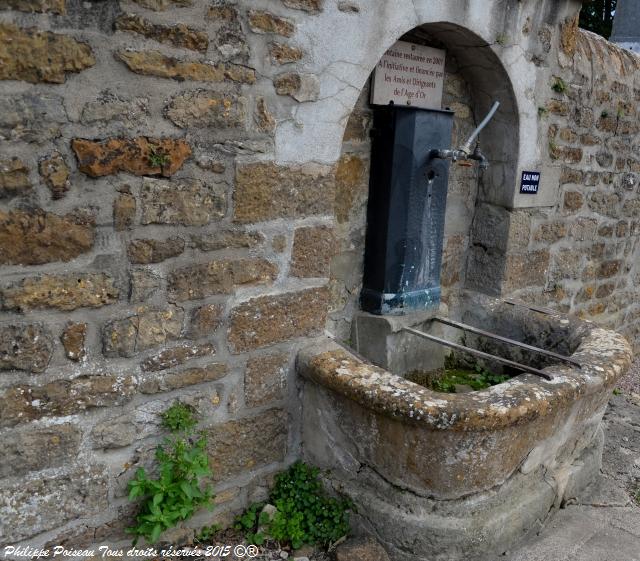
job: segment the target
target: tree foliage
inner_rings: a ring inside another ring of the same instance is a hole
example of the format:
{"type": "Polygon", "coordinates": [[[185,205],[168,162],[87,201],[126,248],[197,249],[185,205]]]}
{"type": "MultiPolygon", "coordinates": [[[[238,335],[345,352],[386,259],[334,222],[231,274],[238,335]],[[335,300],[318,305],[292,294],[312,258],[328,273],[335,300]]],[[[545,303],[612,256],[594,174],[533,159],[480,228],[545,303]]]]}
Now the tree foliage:
{"type": "Polygon", "coordinates": [[[579,25],[583,28],[603,36],[608,39],[611,35],[613,22],[617,0],[584,0],[580,18],[579,25]]]}

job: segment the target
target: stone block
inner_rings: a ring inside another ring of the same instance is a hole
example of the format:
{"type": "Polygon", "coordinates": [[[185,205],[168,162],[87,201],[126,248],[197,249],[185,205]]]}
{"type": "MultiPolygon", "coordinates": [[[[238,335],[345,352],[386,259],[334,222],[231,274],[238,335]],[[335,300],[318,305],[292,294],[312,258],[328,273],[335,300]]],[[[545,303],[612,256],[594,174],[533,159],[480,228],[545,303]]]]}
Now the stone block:
{"type": "Polygon", "coordinates": [[[258,222],[280,218],[297,218],[315,215],[328,215],[333,213],[335,183],[333,174],[323,166],[308,164],[301,166],[282,166],[271,163],[240,164],[236,170],[236,178],[234,220],[240,223],[258,222]]]}
{"type": "Polygon", "coordinates": [[[70,170],[65,160],[60,153],[55,153],[39,162],[39,171],[45,183],[50,189],[53,199],[59,199],[63,197],[70,188],[69,180],[70,170]]]}
{"type": "Polygon", "coordinates": [[[56,380],[40,386],[19,385],[7,388],[0,396],[0,428],[9,427],[47,416],[63,416],[76,414],[88,409],[121,405],[130,400],[136,389],[136,382],[131,376],[95,375],[85,375],[69,380],[56,380]]]}
{"type": "Polygon", "coordinates": [[[284,5],[289,8],[293,9],[302,10],[309,12],[314,13],[321,11],[323,7],[324,0],[283,0],[284,5]]]}
{"type": "Polygon", "coordinates": [[[11,265],[36,265],[59,261],[69,261],[82,254],[90,251],[93,246],[95,233],[93,220],[79,213],[70,213],[65,216],[61,216],[38,209],[31,210],[14,210],[6,212],[0,210],[0,264],[11,265]]]}
{"type": "Polygon", "coordinates": [[[0,134],[8,139],[40,144],[49,140],[60,136],[60,127],[67,119],[62,97],[48,93],[40,92],[36,93],[26,93],[0,96],[0,134]]]}
{"type": "Polygon", "coordinates": [[[133,139],[117,138],[111,138],[100,141],[95,141],[83,139],[73,139],[71,145],[78,161],[78,167],[80,171],[92,177],[98,177],[125,172],[140,176],[147,175],[159,175],[168,177],[176,173],[191,154],[191,148],[184,140],[165,138],[158,139],[147,137],[138,137],[133,139]]]}
{"type": "Polygon", "coordinates": [[[190,27],[182,23],[171,25],[167,25],[155,24],[136,14],[122,14],[117,19],[115,23],[115,28],[120,31],[130,32],[135,33],[162,43],[166,43],[178,48],[183,48],[202,52],[206,52],[209,44],[209,40],[206,33],[190,27]]]}
{"type": "Polygon", "coordinates": [[[278,269],[274,264],[264,259],[253,258],[245,259],[220,259],[201,264],[193,265],[176,269],[169,274],[168,281],[169,300],[174,301],[181,301],[199,299],[212,295],[232,293],[239,286],[269,284],[277,277],[278,269]]]}
{"type": "Polygon", "coordinates": [[[137,4],[143,7],[156,11],[164,11],[169,8],[174,8],[187,7],[192,6],[194,0],[132,0],[137,4]]]}
{"type": "Polygon", "coordinates": [[[526,287],[533,286],[541,286],[545,284],[547,269],[548,271],[550,257],[549,250],[544,250],[534,251],[523,254],[512,254],[506,256],[505,265],[503,286],[505,290],[515,290],[526,287]]]}
{"type": "Polygon", "coordinates": [[[199,345],[193,344],[185,344],[175,347],[168,348],[144,360],[141,364],[142,370],[149,372],[163,370],[183,364],[187,361],[205,356],[215,355],[216,351],[215,346],[209,343],[199,345]]]}
{"type": "Polygon", "coordinates": [[[110,357],[122,356],[131,357],[140,352],[165,344],[170,341],[178,339],[181,335],[184,318],[184,312],[181,308],[170,306],[163,309],[156,309],[140,308],[135,315],[122,319],[109,322],[103,330],[103,352],[105,356],[110,357]]]}
{"type": "Polygon", "coordinates": [[[222,218],[225,213],[225,201],[223,195],[219,194],[209,185],[194,179],[182,179],[177,181],[157,180],[144,178],[140,199],[141,213],[141,224],[169,224],[189,226],[202,226],[216,219],[222,218]]]}
{"type": "Polygon", "coordinates": [[[221,305],[215,304],[208,304],[195,309],[192,313],[189,331],[189,336],[195,339],[206,337],[210,337],[219,326],[225,309],[221,305]]]}
{"type": "Polygon", "coordinates": [[[368,111],[354,109],[348,119],[343,138],[343,142],[358,142],[360,143],[369,141],[369,133],[372,123],[372,114],[368,111]]]}
{"type": "Polygon", "coordinates": [[[366,166],[365,162],[360,156],[353,154],[344,154],[339,160],[336,171],[335,188],[336,193],[335,198],[335,207],[336,219],[339,224],[346,223],[349,219],[352,208],[357,197],[367,190],[367,179],[365,176],[366,166]]]}
{"type": "Polygon", "coordinates": [[[570,212],[575,212],[579,210],[583,207],[584,201],[584,196],[580,192],[574,191],[567,191],[564,195],[564,199],[563,210],[570,212]]]}
{"type": "Polygon", "coordinates": [[[66,326],[61,336],[61,341],[64,348],[66,357],[71,360],[76,361],[83,360],[86,355],[85,340],[86,342],[87,324],[85,323],[71,323],[66,326]]]}
{"type": "Polygon", "coordinates": [[[320,82],[317,76],[312,74],[303,74],[292,72],[277,75],[273,82],[277,95],[287,95],[302,103],[303,102],[315,101],[319,98],[320,90],[320,82]]]}
{"type": "Polygon", "coordinates": [[[179,255],[183,253],[185,246],[184,239],[177,237],[162,240],[148,239],[136,239],[131,241],[128,246],[128,256],[131,263],[138,264],[145,264],[158,263],[179,255]]]}
{"type": "Polygon", "coordinates": [[[149,114],[148,104],[149,100],[145,97],[127,98],[114,94],[108,89],[99,94],[97,100],[86,103],[82,111],[81,120],[82,124],[107,123],[114,121],[120,121],[128,127],[132,127],[142,122],[149,114]]]}
{"type": "Polygon", "coordinates": [[[304,55],[304,51],[301,49],[284,43],[276,42],[269,43],[269,51],[272,63],[281,65],[296,62],[302,59],[304,55]]]}
{"type": "Polygon", "coordinates": [[[275,34],[290,38],[295,32],[295,26],[292,20],[274,15],[268,12],[260,10],[249,10],[248,15],[248,20],[250,28],[254,33],[265,34],[263,33],[275,34]]]}
{"type": "Polygon", "coordinates": [[[305,278],[324,277],[328,278],[330,273],[330,261],[337,251],[337,246],[334,229],[324,226],[310,227],[300,228],[295,231],[290,274],[295,277],[305,278]]]}
{"type": "Polygon", "coordinates": [[[336,561],[389,561],[390,559],[385,549],[375,539],[368,537],[360,537],[358,538],[350,538],[336,549],[336,561]]]}
{"type": "Polygon", "coordinates": [[[171,391],[195,385],[218,380],[227,375],[227,365],[219,363],[214,363],[203,367],[191,368],[176,372],[170,372],[148,375],[143,378],[139,385],[139,392],[146,394],[152,394],[171,391]]]}
{"type": "Polygon", "coordinates": [[[134,303],[142,303],[147,301],[153,297],[156,292],[160,289],[162,283],[162,279],[152,271],[144,269],[135,269],[131,271],[130,282],[129,300],[134,303]]]}
{"type": "Polygon", "coordinates": [[[561,239],[565,238],[567,235],[567,228],[565,223],[556,221],[557,222],[542,223],[534,233],[534,241],[544,242],[550,244],[554,243],[561,239]]]}
{"type": "Polygon", "coordinates": [[[119,51],[115,57],[124,62],[131,71],[138,74],[183,80],[192,80],[204,82],[232,82],[244,84],[254,84],[256,80],[255,70],[241,65],[230,63],[217,63],[199,62],[188,60],[181,60],[167,56],[157,51],[127,51],[119,51]]]}
{"type": "Polygon", "coordinates": [[[276,126],[276,120],[269,110],[265,99],[261,97],[256,100],[256,105],[253,118],[256,125],[261,132],[269,133],[274,131],[276,126]]]}
{"type": "Polygon", "coordinates": [[[208,438],[207,449],[215,481],[219,481],[259,467],[284,460],[287,450],[288,428],[288,419],[285,411],[278,409],[272,409],[255,417],[232,421],[219,425],[213,426],[205,431],[208,438]]]}
{"type": "Polygon", "coordinates": [[[233,352],[242,352],[266,346],[298,337],[303,337],[318,334],[324,328],[329,304],[329,291],[325,288],[315,288],[291,293],[255,298],[241,304],[232,310],[228,335],[229,344],[233,352]]]}
{"type": "Polygon", "coordinates": [[[30,472],[50,468],[63,466],[72,458],[77,456],[82,434],[78,427],[70,423],[64,423],[45,427],[25,427],[5,433],[0,437],[0,448],[2,452],[0,459],[0,478],[21,476],[30,472]]]}
{"type": "Polygon", "coordinates": [[[618,274],[622,268],[623,262],[622,260],[611,260],[601,263],[597,272],[597,278],[609,278],[614,276],[618,274]]]}
{"type": "Polygon", "coordinates": [[[24,29],[8,23],[0,23],[0,80],[19,80],[35,83],[45,82],[52,83],[65,83],[66,73],[73,72],[79,72],[94,65],[95,61],[90,47],[68,36],[45,31],[40,31],[34,28],[24,29]]]}
{"type": "Polygon", "coordinates": [[[239,129],[244,128],[246,119],[246,98],[230,93],[224,93],[202,90],[183,92],[173,97],[167,106],[165,112],[168,119],[181,128],[203,128],[226,129],[232,128],[239,129]]]}
{"type": "Polygon", "coordinates": [[[54,344],[50,332],[39,324],[5,324],[0,327],[0,370],[18,370],[37,373],[42,372],[47,368],[53,352],[54,344]]]}
{"type": "Polygon", "coordinates": [[[118,300],[119,290],[115,287],[113,278],[103,273],[77,273],[60,275],[45,275],[27,278],[18,283],[0,290],[3,309],[25,312],[34,309],[57,309],[65,311],[70,311],[80,308],[97,308],[114,303],[118,300]]]}
{"type": "Polygon", "coordinates": [[[107,476],[103,468],[89,466],[72,468],[64,473],[44,478],[36,478],[3,485],[0,489],[0,518],[4,521],[0,528],[0,545],[19,542],[24,539],[53,529],[70,521],[95,514],[107,508],[107,476]]]}
{"type": "Polygon", "coordinates": [[[123,231],[131,227],[134,223],[136,212],[136,200],[134,196],[129,193],[121,193],[115,198],[113,206],[113,212],[114,226],[116,231],[123,231]]]}
{"type": "Polygon", "coordinates": [[[247,231],[228,229],[217,229],[216,231],[202,234],[192,234],[191,241],[194,247],[201,251],[207,252],[228,249],[252,249],[264,243],[264,236],[260,233],[256,231],[247,231]]]}
{"type": "Polygon", "coordinates": [[[285,395],[289,356],[283,353],[278,353],[250,359],[247,363],[244,380],[245,403],[249,407],[259,407],[283,399],[285,395]]]}
{"type": "Polygon", "coordinates": [[[15,157],[11,159],[4,159],[0,160],[0,199],[24,195],[30,191],[32,187],[29,177],[29,170],[25,163],[15,157]]]}

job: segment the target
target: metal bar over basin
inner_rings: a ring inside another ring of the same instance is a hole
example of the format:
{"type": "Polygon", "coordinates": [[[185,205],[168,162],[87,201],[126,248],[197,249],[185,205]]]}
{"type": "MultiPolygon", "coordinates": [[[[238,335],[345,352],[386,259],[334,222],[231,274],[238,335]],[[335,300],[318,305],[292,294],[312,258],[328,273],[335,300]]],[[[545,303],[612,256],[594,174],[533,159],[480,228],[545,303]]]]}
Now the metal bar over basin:
{"type": "Polygon", "coordinates": [[[581,364],[576,360],[566,356],[541,348],[530,345],[505,337],[459,322],[445,318],[435,317],[435,321],[461,329],[461,330],[477,334],[487,338],[491,338],[511,345],[520,347],[529,351],[536,352],[545,355],[581,368],[581,364]]]}
{"type": "Polygon", "coordinates": [[[402,330],[417,336],[455,349],[464,351],[470,354],[498,362],[512,367],[538,376],[548,380],[552,380],[552,376],[545,372],[535,368],[525,365],[494,355],[456,343],[434,336],[412,328],[406,327],[402,330]]]}

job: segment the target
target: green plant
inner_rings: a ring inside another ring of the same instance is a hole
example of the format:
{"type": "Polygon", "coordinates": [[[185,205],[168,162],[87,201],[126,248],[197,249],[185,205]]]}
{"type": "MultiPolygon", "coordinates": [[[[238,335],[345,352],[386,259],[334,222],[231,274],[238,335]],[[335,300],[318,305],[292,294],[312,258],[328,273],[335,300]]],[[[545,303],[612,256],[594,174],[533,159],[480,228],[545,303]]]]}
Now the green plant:
{"type": "Polygon", "coordinates": [[[477,391],[508,381],[511,377],[508,375],[496,374],[491,372],[478,364],[475,364],[472,369],[459,366],[454,361],[454,359],[449,359],[445,364],[445,370],[442,376],[432,381],[430,387],[435,391],[445,393],[455,393],[457,385],[468,386],[477,391]]]}
{"type": "Polygon", "coordinates": [[[601,118],[606,119],[609,115],[608,111],[604,110],[601,113],[601,118]]]}
{"type": "Polygon", "coordinates": [[[538,106],[538,116],[542,118],[543,117],[545,117],[548,113],[548,109],[545,107],[540,106],[539,108],[538,106]]]}
{"type": "Polygon", "coordinates": [[[555,77],[554,82],[551,87],[551,89],[557,93],[561,94],[566,92],[568,88],[567,84],[566,83],[563,79],[559,77],[555,77]]]}
{"type": "Polygon", "coordinates": [[[192,410],[183,404],[175,402],[162,416],[162,424],[172,432],[173,436],[165,438],[162,444],[156,449],[155,458],[158,465],[156,473],[152,476],[143,468],[139,468],[129,484],[129,501],[141,500],[140,509],[135,519],[135,524],[126,530],[134,536],[134,545],[141,536],[153,543],[158,540],[162,532],[191,517],[199,507],[211,505],[214,495],[210,486],[202,487],[201,478],[212,476],[206,452],[206,438],[201,435],[194,435],[192,431],[196,421],[192,410]]]}
{"type": "Polygon", "coordinates": [[[277,510],[272,517],[266,512],[262,512],[265,503],[256,503],[236,519],[235,528],[244,532],[247,539],[257,545],[263,543],[267,536],[279,542],[289,544],[295,549],[305,544],[328,546],[348,533],[349,529],[349,511],[352,507],[350,501],[331,497],[327,495],[318,477],[319,470],[297,461],[286,471],[276,476],[275,485],[269,497],[269,503],[275,506],[277,510]]]}
{"type": "Polygon", "coordinates": [[[217,533],[221,530],[221,526],[217,524],[213,524],[213,525],[202,527],[198,533],[195,538],[197,542],[201,543],[210,541],[214,536],[217,533]]]}
{"type": "Polygon", "coordinates": [[[505,34],[498,34],[496,37],[496,38],[495,42],[501,46],[505,46],[508,40],[508,36],[505,34]]]}
{"type": "Polygon", "coordinates": [[[197,422],[193,408],[180,402],[176,402],[162,414],[162,426],[173,433],[180,432],[189,432],[194,428],[197,422]]]}
{"type": "Polygon", "coordinates": [[[617,396],[622,395],[622,391],[620,389],[616,388],[614,388],[613,391],[613,395],[617,396]]]}
{"type": "Polygon", "coordinates": [[[154,146],[151,146],[149,156],[149,163],[151,167],[162,167],[169,163],[170,159],[168,155],[158,151],[158,148],[154,146]]]}

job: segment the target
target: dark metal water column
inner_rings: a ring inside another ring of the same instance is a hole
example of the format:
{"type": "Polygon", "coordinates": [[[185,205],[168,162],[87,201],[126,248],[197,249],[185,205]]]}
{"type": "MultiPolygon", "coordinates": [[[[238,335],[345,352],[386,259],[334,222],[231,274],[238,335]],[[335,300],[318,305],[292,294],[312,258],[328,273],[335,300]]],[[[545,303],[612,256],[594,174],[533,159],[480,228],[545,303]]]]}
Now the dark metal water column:
{"type": "Polygon", "coordinates": [[[447,160],[429,158],[430,151],[450,148],[453,122],[453,112],[389,106],[376,108],[372,136],[372,154],[369,193],[363,288],[361,295],[362,310],[378,314],[398,314],[437,307],[440,299],[440,280],[449,164],[447,160]]]}

